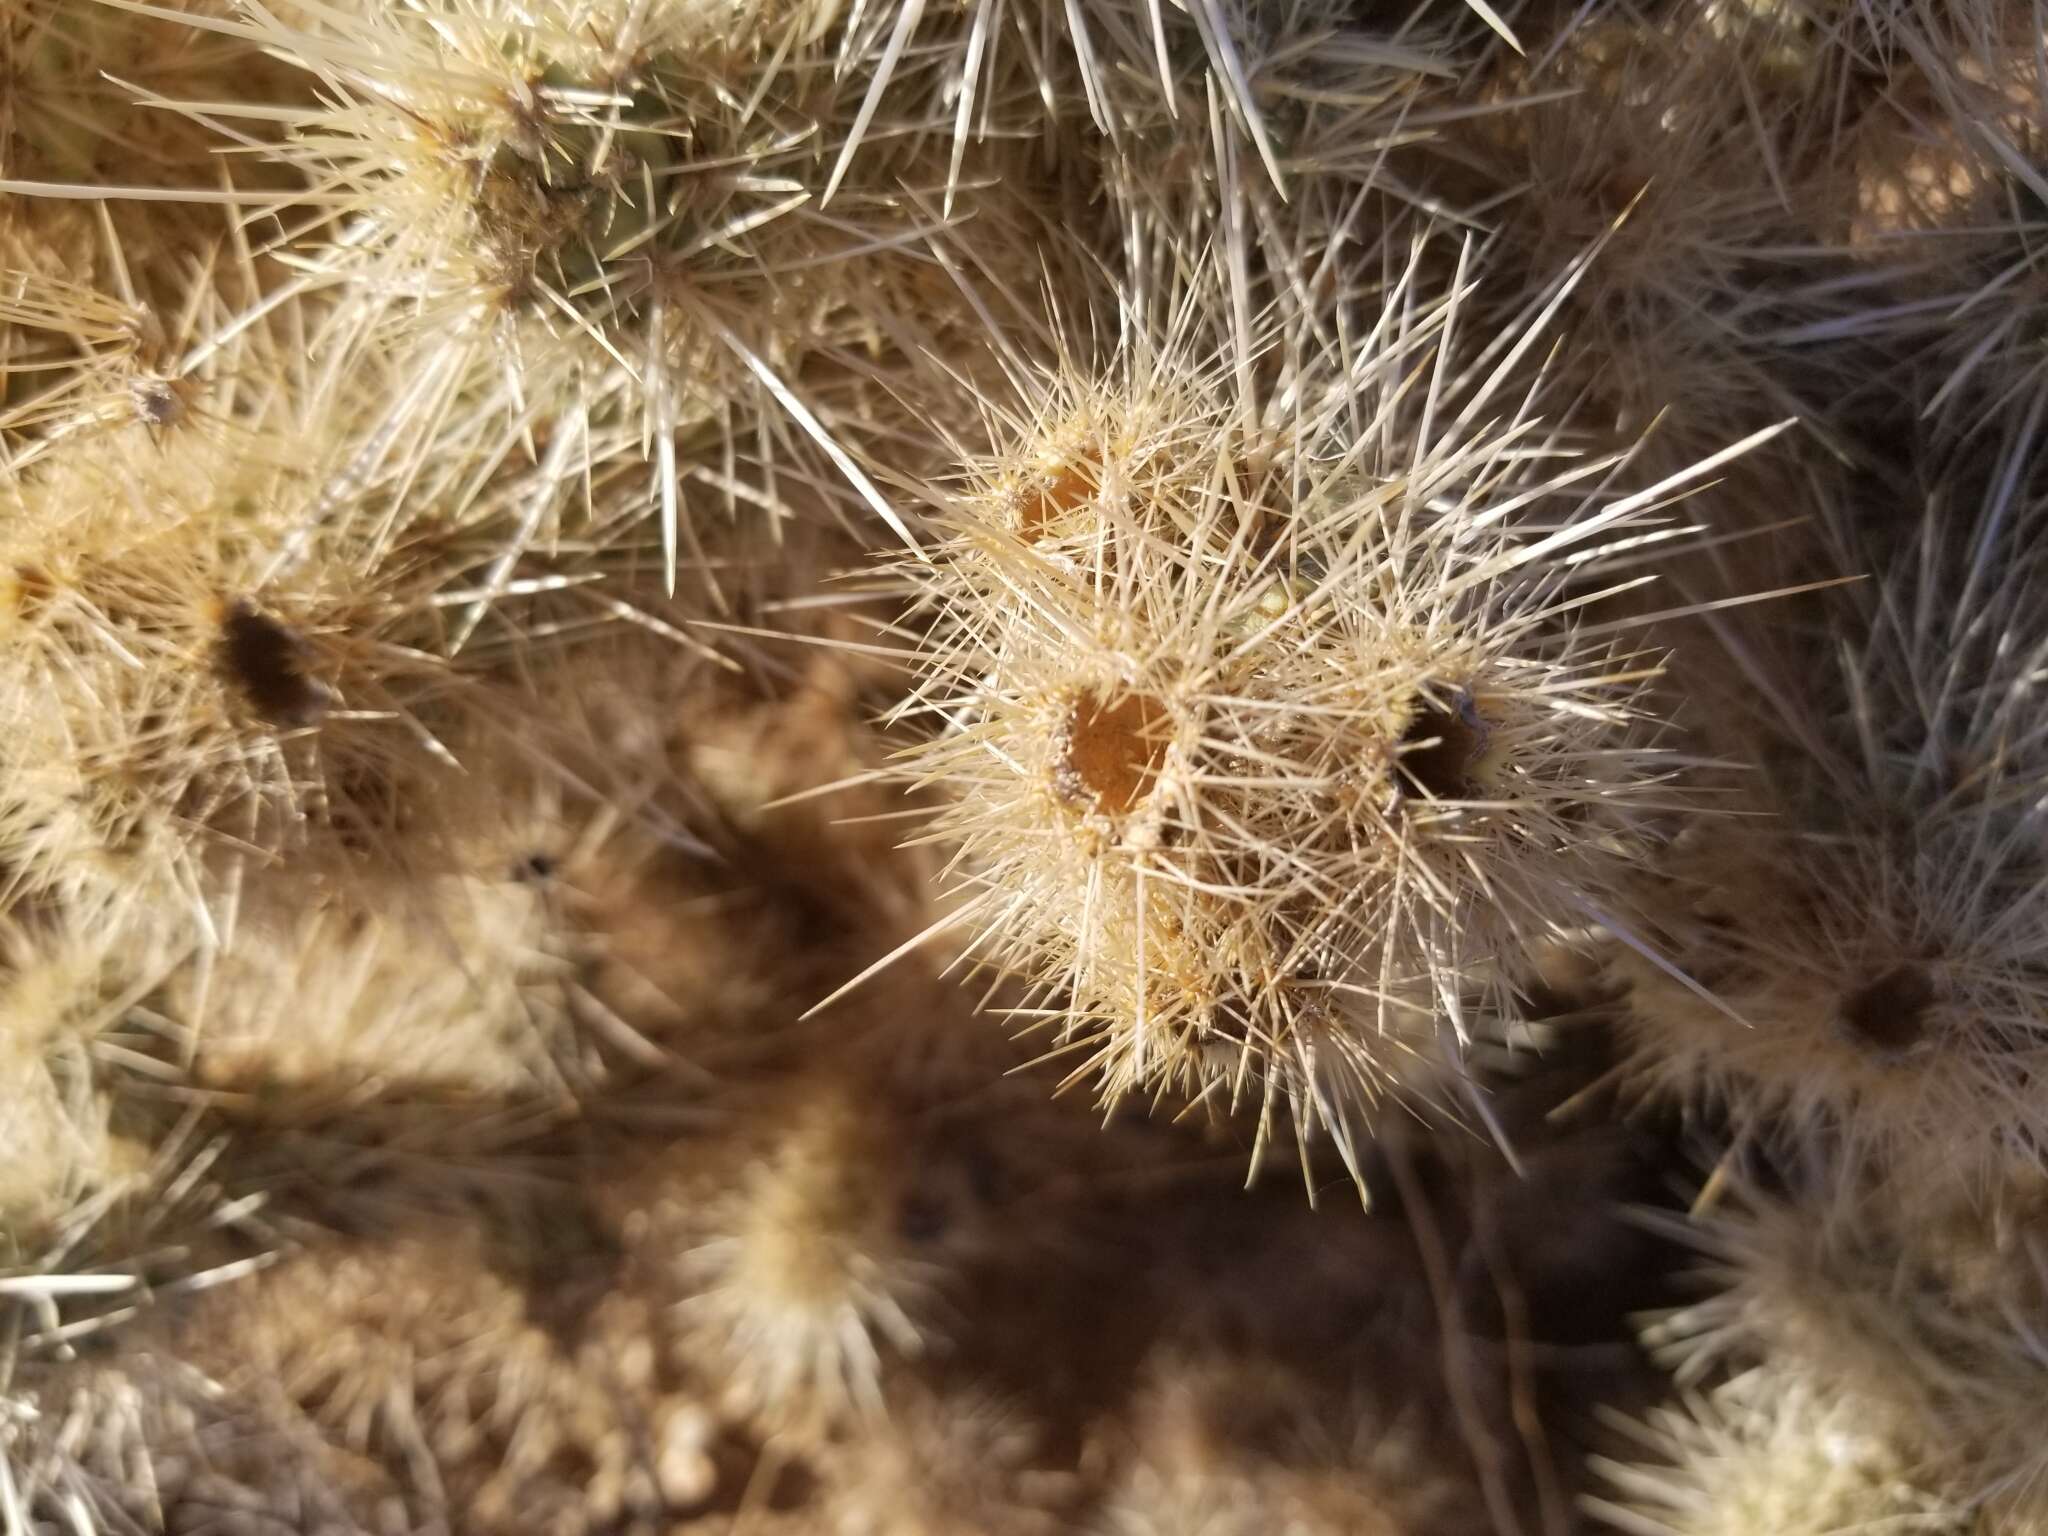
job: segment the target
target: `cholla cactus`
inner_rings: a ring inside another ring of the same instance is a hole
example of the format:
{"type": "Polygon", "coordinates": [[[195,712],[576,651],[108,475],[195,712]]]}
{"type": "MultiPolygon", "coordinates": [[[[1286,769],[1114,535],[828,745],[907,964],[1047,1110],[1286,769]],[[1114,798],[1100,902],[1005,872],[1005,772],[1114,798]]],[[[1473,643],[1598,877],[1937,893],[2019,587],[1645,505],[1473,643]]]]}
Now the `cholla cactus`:
{"type": "Polygon", "coordinates": [[[92,1362],[30,1372],[34,1386],[6,1406],[0,1442],[19,1507],[31,1521],[133,1521],[175,1528],[228,1507],[248,1518],[319,1520],[324,1530],[367,1533],[377,1504],[399,1495],[364,1464],[292,1427],[258,1426],[221,1401],[219,1383],[178,1360],[136,1348],[118,1365],[92,1362]]]}
{"type": "Polygon", "coordinates": [[[1364,1113],[1475,984],[1506,996],[1517,965],[1553,937],[1615,925],[1619,878],[1668,805],[1676,764],[1643,697],[1658,661],[1607,639],[1633,624],[1580,625],[1593,581],[1626,565],[1630,549],[1671,536],[1642,513],[1706,467],[1628,497],[1592,484],[1615,460],[1550,468],[1564,450],[1527,405],[1489,421],[1498,376],[1471,388],[1449,360],[1457,300],[1429,306],[1400,292],[1349,371],[1293,370],[1264,418],[1230,363],[1133,315],[1124,348],[1101,381],[1053,372],[998,458],[972,464],[949,499],[953,536],[920,584],[937,616],[918,656],[923,677],[905,714],[931,722],[932,738],[904,755],[903,776],[951,789],[933,832],[960,845],[960,904],[941,922],[975,930],[966,952],[1026,978],[1109,1099],[1167,1091],[1293,1103],[1301,1135],[1327,1128],[1352,1167],[1364,1113]],[[1420,399],[1406,377],[1426,348],[1441,349],[1420,399]]]}
{"type": "Polygon", "coordinates": [[[442,5],[406,3],[318,10],[303,30],[265,13],[223,29],[298,65],[322,83],[323,103],[286,116],[291,135],[277,153],[306,179],[334,222],[310,261],[320,281],[344,287],[355,326],[426,342],[407,398],[437,427],[455,417],[499,427],[479,453],[504,455],[539,431],[560,438],[623,417],[634,431],[618,441],[652,455],[671,587],[681,541],[676,433],[730,418],[742,398],[777,411],[825,448],[886,520],[896,516],[791,383],[806,354],[849,339],[882,251],[914,231],[895,222],[895,190],[843,198],[831,219],[815,212],[808,189],[833,147],[843,82],[822,46],[837,0],[706,6],[614,0],[442,5]]]}
{"type": "Polygon", "coordinates": [[[245,1434],[308,1439],[331,1459],[322,1493],[368,1522],[404,1488],[427,1521],[457,1510],[480,1529],[580,1533],[628,1511],[659,1511],[660,1492],[630,1454],[639,1427],[624,1420],[598,1379],[578,1367],[559,1342],[525,1315],[521,1290],[503,1278],[475,1284],[487,1255],[476,1234],[453,1230],[334,1253],[311,1250],[272,1268],[235,1301],[201,1310],[174,1347],[207,1368],[245,1434]]]}
{"type": "MultiPolygon", "coordinates": [[[[1029,0],[1010,8],[984,1],[930,14],[923,0],[902,0],[871,15],[850,41],[874,62],[873,79],[827,188],[835,189],[878,115],[904,117],[927,133],[933,120],[951,127],[949,198],[970,145],[1047,117],[1053,130],[1080,126],[1118,149],[1164,122],[1185,118],[1229,138],[1229,156],[1255,160],[1276,186],[1284,186],[1291,163],[1267,121],[1275,104],[1290,108],[1312,97],[1302,81],[1314,66],[1336,58],[1369,67],[1392,59],[1412,64],[1420,54],[1352,29],[1343,7],[1320,0],[1201,0],[1190,6],[1140,8],[1123,0],[1029,0]]],[[[1337,108],[1344,92],[1332,89],[1326,105],[1337,108]]]]}
{"type": "Polygon", "coordinates": [[[2041,1157],[2042,943],[2047,934],[2037,785],[2045,763],[2034,701],[2043,651],[2035,492],[2018,488],[2032,430],[2018,425],[1987,471],[1934,446],[1926,466],[1909,466],[1902,525],[1889,524],[1895,493],[1871,480],[1855,486],[1836,512],[1847,564],[1880,570],[1880,582],[1829,594],[1837,612],[1859,616],[1832,672],[1800,681],[1758,659],[1766,694],[1783,712],[1762,740],[1776,823],[1739,836],[1693,835],[1675,848],[1668,968],[1621,955],[1632,989],[1630,1070],[1651,1085],[1727,1106],[1744,1131],[1795,1146],[1831,1141],[1871,1168],[1913,1180],[1963,1179],[1982,1187],[2041,1157]],[[1982,498],[1974,511],[1956,506],[1976,485],[1982,498]]]}
{"type": "Polygon", "coordinates": [[[1090,1530],[1102,1536],[1249,1536],[1279,1521],[1281,1529],[1305,1536],[1387,1536],[1479,1518],[1448,1484],[1437,1484],[1416,1466],[1414,1425],[1384,1422],[1362,1404],[1333,1405],[1301,1397],[1297,1384],[1241,1360],[1196,1356],[1165,1359],[1144,1380],[1134,1418],[1138,1452],[1090,1530]]]}
{"type": "Polygon", "coordinates": [[[2040,1518],[2044,1470],[2040,1449],[2017,1405],[2037,1397],[2044,1363],[2036,1325],[2048,1296],[2041,1264],[2041,1203],[2038,1190],[2002,1197],[1993,1211],[1936,1198],[1882,1203],[1828,1179],[1794,1203],[1754,1196],[1707,1228],[1709,1299],[1658,1322],[1647,1337],[1691,1374],[1720,1362],[1766,1360],[1774,1372],[1796,1373],[1823,1405],[1839,1402],[1872,1445],[1890,1448],[1872,1461],[1965,1508],[1989,1506],[2013,1518],[2040,1518]]]}
{"type": "MultiPolygon", "coordinates": [[[[378,632],[403,603],[364,585],[356,563],[330,545],[281,580],[271,576],[293,524],[320,495],[300,461],[258,455],[241,439],[190,439],[109,459],[67,458],[60,471],[15,491],[5,540],[9,855],[33,886],[129,900],[203,891],[195,868],[215,852],[214,837],[272,851],[294,845],[307,824],[331,827],[340,844],[396,852],[407,760],[431,774],[433,760],[407,716],[446,688],[434,659],[381,641],[378,632]]],[[[334,451],[325,435],[293,445],[316,462],[334,451]]]]}
{"type": "Polygon", "coordinates": [[[119,7],[96,0],[10,0],[0,11],[0,73],[10,82],[0,124],[0,270],[133,287],[145,301],[175,308],[193,274],[218,258],[225,232],[205,206],[281,190],[281,177],[244,156],[222,156],[215,125],[158,110],[162,98],[246,103],[258,116],[242,133],[243,144],[259,144],[270,133],[260,114],[287,94],[289,72],[247,41],[219,35],[229,7],[223,0],[170,0],[163,6],[119,7]],[[100,199],[98,188],[121,194],[100,199]]]}
{"type": "Polygon", "coordinates": [[[8,403],[0,427],[10,435],[46,432],[52,437],[129,423],[163,427],[181,418],[189,403],[189,393],[168,377],[152,377],[143,360],[152,340],[152,317],[144,306],[124,302],[87,285],[17,273],[0,303],[0,322],[8,326],[11,355],[7,359],[8,403]]]}
{"type": "Polygon", "coordinates": [[[1070,1497],[1078,1480],[1033,1466],[1044,1454],[1044,1433],[1017,1407],[979,1394],[923,1392],[892,1403],[888,1419],[872,1421],[830,1459],[839,1484],[832,1502],[832,1528],[846,1536],[943,1536],[966,1528],[996,1536],[1047,1536],[1063,1528],[1063,1495],[1070,1497]]]}
{"type": "Polygon", "coordinates": [[[2026,1087],[2033,1077],[2041,993],[2012,955],[2038,941],[2000,924],[2026,908],[2027,877],[1982,869],[1978,836],[1960,829],[1894,846],[1875,838],[1732,836],[1713,849],[1691,840],[1677,875],[1694,895],[1679,942],[1669,945],[1678,973],[1629,956],[1634,1067],[1645,1083],[1735,1109],[1746,1128],[1789,1141],[1838,1137],[1853,1157],[1875,1167],[1900,1166],[1918,1178],[1980,1181],[2006,1161],[2035,1157],[2035,1116],[2026,1087]]]}
{"type": "Polygon", "coordinates": [[[1557,265],[1605,233],[1611,238],[1563,317],[1564,365],[1594,401],[1586,413],[1630,434],[1657,420],[1668,450],[1703,453],[1780,416],[1811,414],[1810,399],[1853,391],[1868,357],[1843,345],[1889,323],[1839,251],[1819,237],[1836,171],[1835,137],[1863,113],[1867,91],[1850,50],[1819,35],[1796,7],[1699,4],[1652,15],[1632,6],[1593,6],[1541,56],[1506,60],[1488,94],[1498,107],[1454,134],[1480,172],[1467,196],[1504,198],[1494,264],[1541,289],[1557,265]]]}
{"type": "Polygon", "coordinates": [[[158,1008],[189,1033],[188,1051],[197,1080],[221,1090],[264,1091],[315,1082],[331,1090],[351,1081],[504,1095],[556,1088],[571,1035],[560,1009],[545,1000],[567,962],[549,954],[538,881],[482,883],[449,876],[433,909],[379,914],[336,903],[304,909],[288,924],[248,917],[226,950],[179,975],[158,1008]]]}
{"type": "MultiPolygon", "coordinates": [[[[291,370],[249,378],[230,370],[187,421],[122,423],[7,485],[0,548],[0,711],[9,724],[0,839],[19,885],[86,903],[186,905],[207,928],[220,868],[290,858],[302,874],[337,884],[460,870],[460,847],[501,817],[499,802],[470,793],[471,769],[517,759],[489,729],[520,700],[515,674],[490,669],[490,651],[510,609],[537,620],[551,593],[576,587],[524,545],[558,497],[547,473],[464,482],[472,466],[390,453],[404,413],[359,392],[380,376],[375,356],[363,356],[346,395],[291,370]]],[[[599,621],[640,611],[611,596],[591,605],[599,621]]],[[[585,549],[605,547],[602,526],[577,519],[585,549]]],[[[494,779],[500,795],[535,777],[529,767],[494,779]]]]}
{"type": "Polygon", "coordinates": [[[149,297],[116,249],[114,280],[108,287],[25,271],[8,273],[0,300],[0,324],[6,327],[6,404],[0,424],[16,474],[73,438],[112,438],[132,452],[139,441],[162,445],[180,436],[216,437],[240,427],[260,431],[282,425],[286,400],[314,406],[334,384],[315,375],[301,351],[320,319],[285,293],[264,300],[264,264],[244,242],[187,278],[175,298],[149,297]]]}
{"type": "Polygon", "coordinates": [[[994,1532],[1570,1536],[1595,1517],[1641,1534],[2038,1531],[2043,1500],[2048,730],[2043,724],[2042,4],[2026,0],[552,0],[0,0],[0,1522],[11,1536],[149,1530],[859,1536],[994,1532]],[[1611,1199],[1669,1202],[1707,1165],[1698,1207],[1617,1230],[1611,1199]],[[1312,1197],[1240,1183],[1291,1139],[1312,1197]],[[1706,1298],[1683,1306],[1673,1236],[1711,1255],[1706,1298]],[[1348,1181],[1369,1209],[1308,1209],[1348,1181]]]}
{"type": "Polygon", "coordinates": [[[14,915],[3,928],[5,961],[0,967],[0,1088],[8,1109],[0,1137],[0,1229],[10,1234],[5,1248],[20,1247],[22,1232],[46,1231],[62,1217],[140,1171],[144,1153],[114,1130],[110,1093],[99,1053],[123,1021],[124,1013],[156,989],[177,957],[143,931],[101,928],[71,933],[56,919],[14,915]]]}
{"type": "Polygon", "coordinates": [[[914,1356],[927,1346],[947,1270],[927,1245],[916,1214],[912,1150],[870,1097],[830,1079],[801,1085],[763,1107],[764,1136],[730,1149],[743,1160],[707,1180],[687,1213],[672,1258],[685,1323],[711,1341],[725,1363],[731,1388],[755,1412],[798,1420],[880,1410],[879,1383],[885,1355],[914,1356]]]}
{"type": "Polygon", "coordinates": [[[1627,1463],[1605,1458],[1595,1464],[1615,1491],[1591,1505],[1595,1513],[1616,1529],[1646,1536],[1745,1536],[1765,1529],[1788,1536],[1824,1536],[1849,1530],[1878,1530],[1959,1536],[1973,1528],[1968,1510],[1912,1483],[1897,1454],[1859,1420],[1854,1402],[1831,1401],[1799,1378],[1760,1370],[1743,1375],[1711,1394],[1688,1394],[1680,1404],[1652,1411],[1646,1420],[1619,1426],[1641,1444],[1645,1460],[1627,1463]]]}
{"type": "Polygon", "coordinates": [[[1900,86],[1878,114],[1857,188],[1861,228],[1900,236],[1889,241],[1894,260],[1909,261],[1914,270],[1911,311],[1929,332],[1925,409],[1954,433],[1969,435],[2038,399],[2048,379],[2039,338],[2044,298],[2048,298],[2039,252],[2043,231],[2040,138],[2044,77],[2020,8],[1961,6],[1946,15],[1924,12],[1895,24],[1893,42],[1901,55],[1900,86]]]}

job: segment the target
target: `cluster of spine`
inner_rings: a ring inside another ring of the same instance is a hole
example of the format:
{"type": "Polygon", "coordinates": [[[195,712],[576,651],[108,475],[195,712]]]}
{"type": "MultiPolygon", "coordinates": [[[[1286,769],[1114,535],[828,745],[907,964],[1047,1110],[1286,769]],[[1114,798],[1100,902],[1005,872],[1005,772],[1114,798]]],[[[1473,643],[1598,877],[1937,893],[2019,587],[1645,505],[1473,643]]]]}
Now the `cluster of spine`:
{"type": "Polygon", "coordinates": [[[1212,356],[1138,312],[1105,379],[1053,375],[1024,382],[1041,414],[943,493],[945,538],[909,577],[931,617],[917,659],[922,678],[897,715],[933,728],[901,761],[904,774],[951,791],[931,833],[956,849],[961,881],[941,926],[975,930],[961,951],[1033,984],[1016,1008],[1047,1015],[1111,1103],[1132,1094],[1291,1105],[1301,1134],[1327,1128],[1354,1173],[1367,1110],[1449,1026],[1506,995],[1543,944],[1616,923],[1624,875],[1678,808],[1674,756],[1645,697],[1661,662],[1601,599],[1633,579],[1639,550],[1686,534],[1647,512],[1705,468],[1623,495],[1623,461],[1560,438],[1526,397],[1504,402],[1462,377],[1459,296],[1416,296],[1403,277],[1352,368],[1289,357],[1268,409],[1244,389],[1227,342],[1212,356]]]}
{"type": "Polygon", "coordinates": [[[1886,1530],[2026,1536],[2048,1528],[2037,1406],[2048,1393],[2048,626],[2045,14],[2033,0],[1425,0],[1400,8],[1288,0],[0,0],[0,1524],[41,1531],[825,1532],[848,1536],[1624,1530],[1662,1536],[1886,1530]],[[1706,1169],[1697,1209],[1621,1226],[1617,1193],[1659,1202],[1706,1169]],[[1236,1187],[1285,1141],[1309,1192],[1236,1187]],[[1706,1254],[1703,1297],[1665,1284],[1687,1244],[1706,1254]]]}

